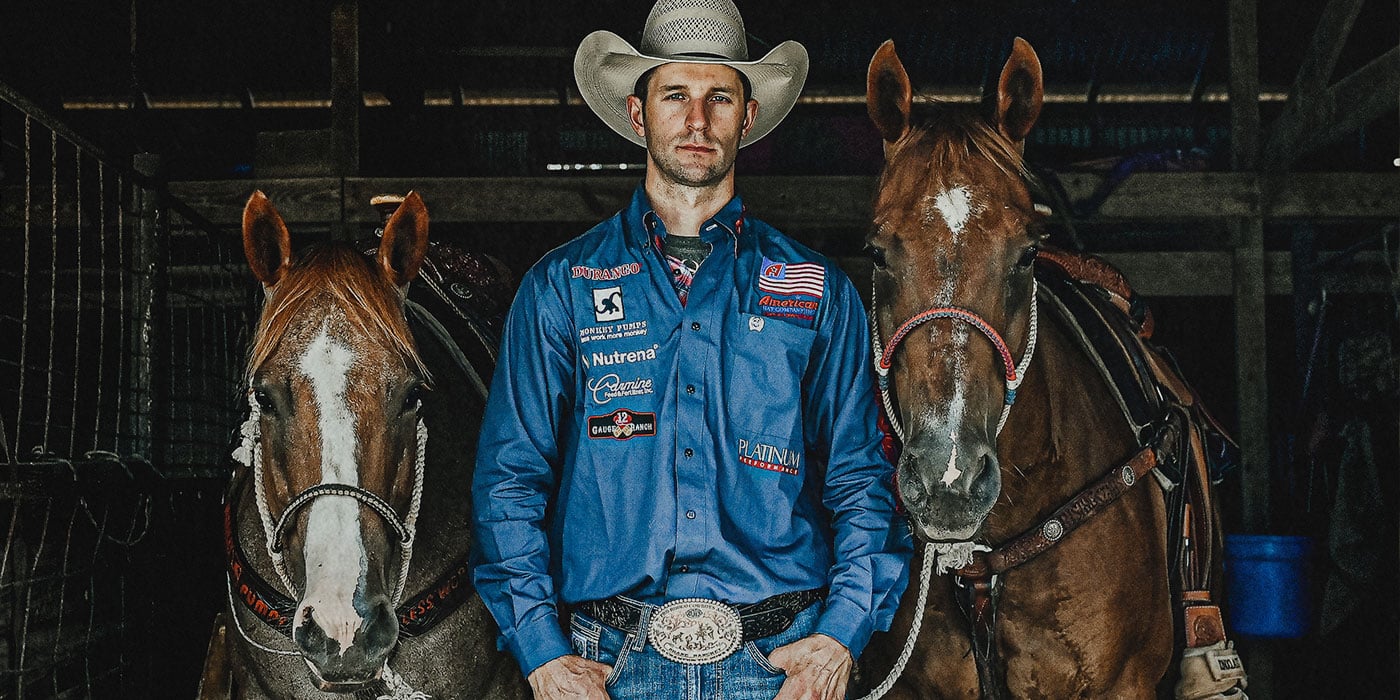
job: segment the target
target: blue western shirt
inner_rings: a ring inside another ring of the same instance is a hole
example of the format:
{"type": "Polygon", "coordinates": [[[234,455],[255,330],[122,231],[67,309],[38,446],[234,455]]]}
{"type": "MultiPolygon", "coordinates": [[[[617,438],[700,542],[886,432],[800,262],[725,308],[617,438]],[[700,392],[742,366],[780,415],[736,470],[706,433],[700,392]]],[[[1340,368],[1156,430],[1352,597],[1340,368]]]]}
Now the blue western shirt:
{"type": "Polygon", "coordinates": [[[687,305],[681,305],[658,247],[665,232],[639,186],[628,208],[544,257],[525,275],[510,312],[480,438],[472,490],[475,515],[475,586],[501,628],[503,641],[526,673],[572,650],[561,628],[556,606],[622,594],[655,604],[682,597],[704,597],[740,605],[781,593],[827,586],[831,589],[817,628],[859,654],[874,631],[888,628],[905,586],[911,545],[907,528],[893,513],[892,468],[880,451],[866,315],[851,282],[833,263],[746,214],[737,196],[700,229],[713,250],[695,273],[687,305]]]}

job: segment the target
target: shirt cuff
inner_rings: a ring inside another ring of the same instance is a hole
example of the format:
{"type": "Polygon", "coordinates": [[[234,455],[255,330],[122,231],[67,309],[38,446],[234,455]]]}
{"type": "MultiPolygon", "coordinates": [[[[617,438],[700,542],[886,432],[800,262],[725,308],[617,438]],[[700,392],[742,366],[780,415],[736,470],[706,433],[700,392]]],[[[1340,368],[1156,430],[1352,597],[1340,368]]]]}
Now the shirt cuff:
{"type": "Polygon", "coordinates": [[[853,659],[858,659],[873,634],[868,613],[844,598],[830,596],[814,631],[834,638],[848,649],[853,659]]]}
{"type": "Polygon", "coordinates": [[[564,635],[559,625],[557,613],[551,612],[528,624],[517,628],[514,634],[506,640],[508,648],[517,661],[523,673],[527,676],[537,668],[554,659],[574,653],[571,645],[564,635]]]}

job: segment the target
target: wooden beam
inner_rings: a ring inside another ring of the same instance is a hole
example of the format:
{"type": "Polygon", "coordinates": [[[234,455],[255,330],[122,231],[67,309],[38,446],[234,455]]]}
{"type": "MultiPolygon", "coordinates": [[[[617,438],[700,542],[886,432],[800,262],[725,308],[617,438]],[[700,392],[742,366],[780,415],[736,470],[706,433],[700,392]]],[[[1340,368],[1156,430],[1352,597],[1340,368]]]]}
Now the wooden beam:
{"type": "Polygon", "coordinates": [[[1235,171],[1249,171],[1255,168],[1259,145],[1260,118],[1258,106],[1259,83],[1258,72],[1257,0],[1230,0],[1228,11],[1228,38],[1230,62],[1229,85],[1230,97],[1232,166],[1235,171]]]}
{"type": "MultiPolygon", "coordinates": [[[[368,200],[374,194],[415,190],[424,196],[433,220],[444,223],[539,222],[593,225],[625,206],[638,181],[630,177],[602,176],[491,178],[347,178],[343,183],[335,178],[175,182],[169,185],[173,194],[216,223],[237,223],[248,195],[260,188],[272,199],[289,223],[377,222],[368,200]]],[[[1087,221],[1103,223],[1124,222],[1186,222],[1268,215],[1272,219],[1317,219],[1394,218],[1400,215],[1400,173],[1297,173],[1284,180],[1271,208],[1265,212],[1260,201],[1260,178],[1253,173],[1142,173],[1128,177],[1087,221]]],[[[739,190],[755,215],[776,225],[864,227],[870,220],[875,178],[862,176],[750,176],[739,179],[739,190]]],[[[1072,200],[1086,199],[1103,181],[1096,173],[1062,174],[1061,181],[1072,200]]],[[[23,199],[0,196],[0,225],[21,219],[23,199]]]]}
{"type": "Polygon", "coordinates": [[[1381,115],[1394,112],[1400,87],[1400,45],[1340,81],[1330,88],[1319,88],[1307,94],[1296,94],[1270,128],[1265,170],[1283,171],[1299,157],[1356,131],[1381,115]]]}

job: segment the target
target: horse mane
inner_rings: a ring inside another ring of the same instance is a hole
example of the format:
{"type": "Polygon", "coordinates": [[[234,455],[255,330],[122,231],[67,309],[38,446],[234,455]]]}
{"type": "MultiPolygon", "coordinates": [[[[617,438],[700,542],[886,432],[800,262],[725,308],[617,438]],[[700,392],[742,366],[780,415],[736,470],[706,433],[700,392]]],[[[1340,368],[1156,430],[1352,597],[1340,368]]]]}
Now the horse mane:
{"type": "Polygon", "coordinates": [[[279,281],[269,289],[254,338],[247,367],[247,380],[270,358],[293,325],[310,311],[315,303],[328,298],[343,311],[348,321],[362,333],[393,348],[407,367],[415,368],[426,381],[430,375],[418,352],[403,310],[404,300],[403,294],[376,269],[371,260],[347,244],[318,244],[309,247],[293,262],[279,281]]]}
{"type": "Polygon", "coordinates": [[[1020,147],[987,121],[980,106],[955,104],[929,99],[918,107],[910,128],[902,138],[901,143],[920,141],[928,144],[930,168],[946,171],[953,170],[975,155],[987,159],[1008,176],[1030,182],[1035,180],[1024,158],[1020,147]]]}

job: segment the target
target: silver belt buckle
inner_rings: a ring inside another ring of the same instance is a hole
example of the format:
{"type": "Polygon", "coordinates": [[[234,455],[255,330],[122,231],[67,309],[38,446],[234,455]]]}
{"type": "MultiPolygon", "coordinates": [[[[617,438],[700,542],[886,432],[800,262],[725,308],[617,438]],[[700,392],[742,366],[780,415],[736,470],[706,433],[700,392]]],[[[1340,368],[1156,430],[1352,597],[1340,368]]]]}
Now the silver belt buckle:
{"type": "Polygon", "coordinates": [[[647,634],[651,644],[666,659],[686,665],[699,665],[712,663],[725,659],[736,651],[742,643],[742,623],[739,615],[734,609],[720,602],[701,598],[686,598],[668,602],[652,612],[647,634]]]}

